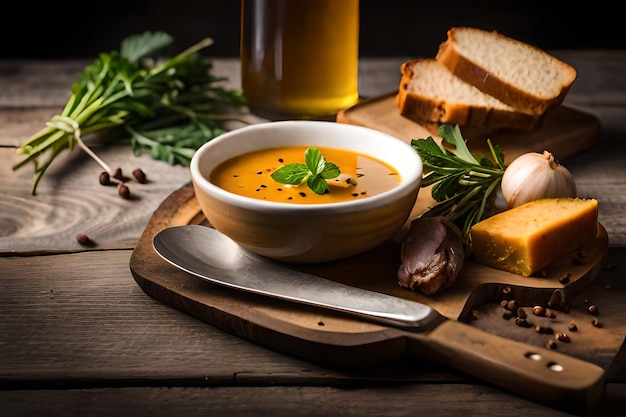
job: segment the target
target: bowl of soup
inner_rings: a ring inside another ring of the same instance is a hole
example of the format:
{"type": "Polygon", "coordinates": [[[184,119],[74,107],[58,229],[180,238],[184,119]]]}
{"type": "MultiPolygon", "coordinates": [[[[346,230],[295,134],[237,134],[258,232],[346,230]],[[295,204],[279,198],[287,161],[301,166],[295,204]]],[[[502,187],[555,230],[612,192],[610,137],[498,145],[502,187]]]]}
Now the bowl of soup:
{"type": "Polygon", "coordinates": [[[327,262],[349,257],[368,251],[392,238],[409,219],[420,189],[423,167],[420,157],[408,142],[376,130],[360,126],[332,122],[299,120],[268,122],[248,125],[223,134],[200,147],[191,159],[190,170],[195,194],[203,213],[212,227],[223,233],[251,252],[283,262],[297,264],[327,262]]]}

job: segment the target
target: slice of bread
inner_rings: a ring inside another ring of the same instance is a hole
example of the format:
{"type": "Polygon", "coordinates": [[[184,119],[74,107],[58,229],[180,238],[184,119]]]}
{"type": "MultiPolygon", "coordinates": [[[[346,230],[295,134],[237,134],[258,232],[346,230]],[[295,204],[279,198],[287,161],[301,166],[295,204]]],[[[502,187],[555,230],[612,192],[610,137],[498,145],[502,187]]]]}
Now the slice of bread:
{"type": "Polygon", "coordinates": [[[401,79],[396,100],[401,115],[420,124],[457,124],[461,126],[476,126],[496,128],[507,128],[527,130],[533,130],[541,124],[542,116],[522,113],[491,96],[486,94],[452,74],[448,69],[433,58],[407,60],[400,66],[401,79]]]}
{"type": "Polygon", "coordinates": [[[562,102],[576,78],[577,74],[575,68],[542,50],[534,46],[513,39],[493,31],[489,31],[468,27],[453,27],[447,33],[447,39],[439,47],[436,60],[447,67],[451,72],[471,85],[524,113],[536,115],[541,115],[562,102]]]}

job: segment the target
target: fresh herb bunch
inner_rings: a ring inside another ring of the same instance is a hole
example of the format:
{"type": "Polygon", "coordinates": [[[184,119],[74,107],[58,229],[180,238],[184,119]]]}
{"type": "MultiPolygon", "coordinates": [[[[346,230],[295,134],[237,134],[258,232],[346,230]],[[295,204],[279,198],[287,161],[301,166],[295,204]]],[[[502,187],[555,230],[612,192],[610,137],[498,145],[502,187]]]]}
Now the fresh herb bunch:
{"type": "Polygon", "coordinates": [[[13,171],[32,162],[35,168],[32,192],[35,196],[38,183],[56,156],[65,149],[72,150],[77,144],[113,176],[111,169],[82,140],[88,135],[98,133],[109,141],[129,140],[134,154],[138,155],[144,150],[149,150],[154,159],[187,166],[193,154],[201,145],[224,132],[226,122],[238,119],[237,115],[226,112],[246,102],[240,91],[228,90],[216,84],[227,79],[211,75],[212,63],[196,54],[213,43],[209,37],[167,60],[163,55],[174,41],[171,36],[162,32],[146,32],[123,39],[120,50],[100,54],[91,65],[87,66],[71,88],[71,96],[61,113],[52,117],[46,127],[29,138],[16,152],[27,157],[14,166],[13,171]]]}
{"type": "Polygon", "coordinates": [[[441,145],[430,136],[425,139],[412,140],[411,145],[419,154],[423,162],[425,174],[420,187],[426,187],[433,185],[431,195],[437,203],[425,212],[423,216],[445,216],[459,227],[462,231],[465,245],[470,246],[469,230],[473,225],[481,220],[495,199],[497,188],[501,181],[506,167],[504,163],[504,151],[497,145],[493,146],[491,141],[487,139],[492,159],[483,155],[478,161],[472,154],[468,148],[458,125],[453,126],[442,124],[437,132],[443,139],[441,145]]]}
{"type": "Polygon", "coordinates": [[[340,175],[340,170],[336,164],[327,161],[321,152],[316,148],[307,148],[304,153],[305,163],[294,163],[288,164],[279,168],[270,175],[277,182],[284,184],[299,185],[305,182],[310,189],[317,194],[322,195],[331,192],[326,180],[335,178],[340,175]]]}

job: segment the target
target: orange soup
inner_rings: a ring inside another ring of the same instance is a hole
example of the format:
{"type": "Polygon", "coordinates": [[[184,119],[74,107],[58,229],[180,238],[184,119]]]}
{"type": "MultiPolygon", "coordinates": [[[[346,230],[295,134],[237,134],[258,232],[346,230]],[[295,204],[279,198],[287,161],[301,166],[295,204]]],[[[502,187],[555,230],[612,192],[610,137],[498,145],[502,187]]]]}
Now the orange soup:
{"type": "Polygon", "coordinates": [[[400,175],[394,168],[373,157],[348,150],[318,147],[327,162],[336,164],[342,173],[338,178],[327,180],[331,191],[320,196],[307,187],[306,182],[298,186],[278,183],[270,175],[280,167],[293,163],[305,163],[304,154],[306,146],[270,148],[235,157],[222,163],[213,170],[210,177],[212,183],[230,192],[248,197],[277,202],[300,204],[312,204],[342,202],[379,194],[397,186],[400,181],[400,175]]]}

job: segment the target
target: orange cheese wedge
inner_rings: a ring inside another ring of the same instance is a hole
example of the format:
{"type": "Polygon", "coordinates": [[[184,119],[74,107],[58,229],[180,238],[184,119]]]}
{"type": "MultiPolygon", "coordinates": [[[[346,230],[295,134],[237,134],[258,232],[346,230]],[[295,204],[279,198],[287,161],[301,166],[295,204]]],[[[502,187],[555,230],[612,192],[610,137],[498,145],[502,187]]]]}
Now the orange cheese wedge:
{"type": "Polygon", "coordinates": [[[472,252],[478,262],[484,265],[524,276],[530,276],[538,273],[546,266],[570,252],[575,250],[596,237],[598,222],[598,201],[594,199],[568,198],[547,198],[530,202],[494,215],[475,224],[470,230],[472,252]]]}

